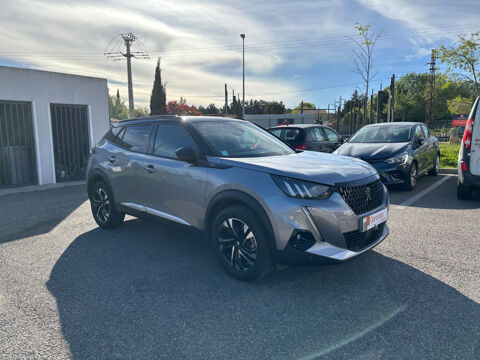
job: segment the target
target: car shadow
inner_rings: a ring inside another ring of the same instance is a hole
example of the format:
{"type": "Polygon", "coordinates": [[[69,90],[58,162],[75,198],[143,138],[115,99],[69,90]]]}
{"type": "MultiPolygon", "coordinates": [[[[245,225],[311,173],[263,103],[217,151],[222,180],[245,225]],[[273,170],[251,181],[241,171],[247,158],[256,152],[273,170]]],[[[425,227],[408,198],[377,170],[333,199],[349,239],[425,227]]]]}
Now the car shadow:
{"type": "Polygon", "coordinates": [[[16,240],[49,232],[88,199],[85,185],[75,185],[61,188],[5,195],[0,196],[0,244],[16,240]]]}
{"type": "Polygon", "coordinates": [[[404,263],[372,251],[347,263],[335,265],[291,267],[278,271],[255,283],[240,282],[226,275],[219,266],[202,236],[179,227],[133,219],[125,222],[120,229],[109,231],[96,228],[77,237],[60,257],[51,272],[47,287],[56,300],[64,339],[68,342],[73,359],[125,358],[130,359],[217,359],[221,358],[244,359],[340,358],[397,359],[480,359],[480,306],[450,286],[404,263]]]}

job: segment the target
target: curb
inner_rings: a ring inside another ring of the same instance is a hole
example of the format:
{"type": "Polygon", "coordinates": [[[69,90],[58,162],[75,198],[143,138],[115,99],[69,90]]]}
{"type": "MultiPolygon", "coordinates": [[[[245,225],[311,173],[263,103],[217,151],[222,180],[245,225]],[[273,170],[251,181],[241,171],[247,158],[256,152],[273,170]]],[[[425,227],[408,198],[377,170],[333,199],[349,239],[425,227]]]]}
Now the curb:
{"type": "Polygon", "coordinates": [[[51,184],[37,185],[33,185],[17,187],[4,189],[0,189],[0,197],[2,196],[14,194],[46,190],[62,188],[72,186],[78,185],[82,185],[86,184],[86,181],[72,181],[74,182],[57,183],[51,184]]]}
{"type": "Polygon", "coordinates": [[[440,168],[439,171],[440,174],[457,174],[458,172],[459,171],[455,168],[440,168]]]}

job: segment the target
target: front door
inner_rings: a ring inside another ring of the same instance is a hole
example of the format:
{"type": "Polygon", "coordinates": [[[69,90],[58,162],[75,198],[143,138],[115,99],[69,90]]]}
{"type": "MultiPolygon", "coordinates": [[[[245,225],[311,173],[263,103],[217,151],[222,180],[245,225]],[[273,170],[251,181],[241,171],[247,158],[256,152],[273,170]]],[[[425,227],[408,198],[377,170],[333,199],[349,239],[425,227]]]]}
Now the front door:
{"type": "Polygon", "coordinates": [[[202,227],[206,176],[206,167],[192,164],[178,160],[175,153],[179,148],[188,146],[193,148],[200,154],[199,148],[190,134],[184,127],[176,123],[159,123],[157,128],[151,153],[145,156],[144,163],[144,175],[145,193],[144,204],[148,213],[187,225],[202,227]]]}

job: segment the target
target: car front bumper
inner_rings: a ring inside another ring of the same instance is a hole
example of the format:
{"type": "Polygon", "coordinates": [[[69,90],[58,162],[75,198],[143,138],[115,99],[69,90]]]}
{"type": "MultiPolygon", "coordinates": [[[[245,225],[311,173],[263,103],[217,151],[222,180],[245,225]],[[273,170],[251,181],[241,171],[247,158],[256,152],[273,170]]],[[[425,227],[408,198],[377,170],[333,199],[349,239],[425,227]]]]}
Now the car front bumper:
{"type": "Polygon", "coordinates": [[[267,203],[276,241],[276,249],[277,261],[281,263],[302,263],[321,260],[328,260],[336,262],[348,260],[365,252],[376,246],[388,236],[389,230],[385,222],[376,228],[368,231],[363,231],[363,218],[388,208],[389,203],[388,192],[383,186],[383,200],[380,206],[370,211],[360,215],[355,214],[338,192],[334,192],[328,200],[316,200],[294,199],[281,194],[267,199],[267,203]],[[312,243],[304,247],[293,244],[295,234],[306,234],[312,243]]]}
{"type": "Polygon", "coordinates": [[[412,163],[408,163],[404,165],[400,165],[395,163],[391,164],[380,161],[378,162],[370,162],[370,166],[371,165],[376,169],[380,176],[383,183],[387,185],[391,185],[402,184],[409,180],[409,175],[411,164],[412,163]]]}

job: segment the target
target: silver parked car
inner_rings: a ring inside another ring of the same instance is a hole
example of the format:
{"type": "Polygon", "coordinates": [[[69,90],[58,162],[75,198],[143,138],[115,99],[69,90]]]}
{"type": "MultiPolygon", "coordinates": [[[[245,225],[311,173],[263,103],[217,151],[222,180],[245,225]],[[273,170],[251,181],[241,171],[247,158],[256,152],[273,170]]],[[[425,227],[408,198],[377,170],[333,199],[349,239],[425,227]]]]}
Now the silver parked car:
{"type": "Polygon", "coordinates": [[[320,259],[343,261],[358,255],[372,248],[387,237],[388,194],[375,169],[364,161],[348,157],[308,151],[296,152],[268,132],[246,121],[226,118],[157,116],[123,121],[114,125],[92,151],[88,164],[88,192],[95,221],[103,228],[114,228],[120,226],[126,213],[136,216],[148,215],[168,220],[202,230],[210,239],[219,261],[226,271],[238,279],[249,280],[259,278],[273,269],[276,263],[302,263],[320,259]]]}

